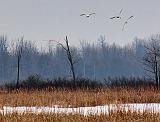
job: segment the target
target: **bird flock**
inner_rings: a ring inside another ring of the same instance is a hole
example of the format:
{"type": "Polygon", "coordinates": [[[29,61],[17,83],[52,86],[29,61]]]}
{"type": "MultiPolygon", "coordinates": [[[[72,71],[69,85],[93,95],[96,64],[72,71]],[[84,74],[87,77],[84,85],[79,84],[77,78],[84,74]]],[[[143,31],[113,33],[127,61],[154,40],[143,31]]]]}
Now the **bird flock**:
{"type": "MultiPolygon", "coordinates": [[[[122,19],[122,15],[123,9],[121,9],[119,13],[116,15],[109,18],[110,20],[117,19],[122,19]]],[[[129,21],[130,20],[134,18],[134,17],[132,14],[131,16],[127,18],[124,22],[122,27],[122,31],[124,31],[125,28],[129,21]]],[[[84,14],[80,14],[80,16],[83,16],[87,18],[92,17],[90,16],[97,14],[95,13],[86,13],[88,14],[82,13],[84,14]]]]}

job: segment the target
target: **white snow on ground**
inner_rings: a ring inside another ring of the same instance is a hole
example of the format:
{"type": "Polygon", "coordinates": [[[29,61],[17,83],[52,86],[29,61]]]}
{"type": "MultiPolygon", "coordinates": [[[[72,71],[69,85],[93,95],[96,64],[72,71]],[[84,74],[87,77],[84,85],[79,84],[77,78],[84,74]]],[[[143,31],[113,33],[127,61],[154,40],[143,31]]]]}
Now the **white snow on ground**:
{"type": "Polygon", "coordinates": [[[140,104],[111,104],[103,106],[86,107],[68,108],[63,108],[56,105],[53,107],[20,107],[14,107],[4,106],[3,109],[0,110],[0,113],[5,115],[6,114],[10,114],[15,112],[19,114],[32,113],[38,114],[41,113],[59,113],[72,114],[76,114],[76,113],[84,115],[97,114],[95,115],[104,114],[109,114],[109,111],[123,110],[127,111],[129,110],[133,112],[141,112],[147,111],[156,113],[160,113],[160,104],[158,103],[144,103],[140,104]]]}

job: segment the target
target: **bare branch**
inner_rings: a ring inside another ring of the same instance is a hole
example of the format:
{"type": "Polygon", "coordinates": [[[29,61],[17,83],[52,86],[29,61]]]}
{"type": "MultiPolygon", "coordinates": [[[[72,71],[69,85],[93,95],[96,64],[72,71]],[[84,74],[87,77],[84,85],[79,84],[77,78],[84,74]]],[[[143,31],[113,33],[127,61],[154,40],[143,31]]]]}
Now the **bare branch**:
{"type": "MultiPolygon", "coordinates": [[[[62,43],[59,42],[55,40],[52,40],[53,41],[57,43],[57,45],[60,45],[66,52],[67,50],[62,43]]],[[[51,40],[50,40],[50,41],[51,41],[51,40]]]]}
{"type": "Polygon", "coordinates": [[[156,72],[146,69],[145,67],[144,70],[154,74],[156,72]]]}
{"type": "Polygon", "coordinates": [[[53,40],[55,42],[62,47],[65,51],[66,52],[68,61],[70,66],[70,70],[72,71],[73,81],[74,81],[74,85],[76,85],[75,81],[75,77],[74,64],[76,62],[73,61],[73,57],[70,50],[70,46],[69,45],[67,35],[65,39],[66,45],[66,47],[61,43],[57,41],[53,40]]]}

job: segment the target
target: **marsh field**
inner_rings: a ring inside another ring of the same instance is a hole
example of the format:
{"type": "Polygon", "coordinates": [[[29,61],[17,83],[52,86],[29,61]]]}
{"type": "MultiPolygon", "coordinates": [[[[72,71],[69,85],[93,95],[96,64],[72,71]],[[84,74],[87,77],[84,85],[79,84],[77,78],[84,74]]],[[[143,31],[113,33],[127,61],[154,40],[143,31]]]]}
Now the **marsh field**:
{"type": "MultiPolygon", "coordinates": [[[[45,106],[52,107],[55,105],[59,105],[60,108],[83,107],[103,106],[109,104],[116,104],[141,103],[160,103],[160,94],[159,90],[153,87],[141,87],[137,88],[125,87],[102,87],[104,88],[86,89],[87,88],[81,89],[64,89],[48,88],[41,90],[31,89],[33,90],[22,89],[9,91],[4,89],[0,91],[0,107],[9,106],[16,107],[23,106],[30,107],[35,106],[40,107],[45,106]]],[[[83,115],[78,113],[74,114],[70,113],[36,113],[22,113],[20,114],[15,112],[6,114],[0,113],[0,121],[3,122],[124,122],[122,121],[129,122],[160,122],[160,114],[156,112],[156,113],[149,111],[139,112],[135,112],[131,110],[126,111],[122,109],[118,109],[115,111],[110,110],[108,114],[99,114],[83,115]]]]}
{"type": "Polygon", "coordinates": [[[143,87],[135,89],[136,88],[125,87],[127,88],[121,87],[117,87],[113,88],[107,88],[87,89],[78,89],[74,90],[70,89],[57,89],[51,88],[40,90],[30,90],[30,91],[23,89],[15,90],[11,91],[3,90],[0,91],[0,106],[50,106],[59,105],[63,107],[84,107],[102,105],[111,104],[132,103],[159,103],[160,101],[160,91],[155,88],[149,87],[143,88],[143,87]]]}

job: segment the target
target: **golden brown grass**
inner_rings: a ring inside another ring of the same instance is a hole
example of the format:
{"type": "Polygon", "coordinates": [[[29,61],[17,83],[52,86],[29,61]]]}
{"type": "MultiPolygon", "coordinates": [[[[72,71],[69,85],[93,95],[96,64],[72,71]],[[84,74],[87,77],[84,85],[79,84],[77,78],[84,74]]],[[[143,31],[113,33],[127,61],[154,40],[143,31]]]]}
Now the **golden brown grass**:
{"type": "Polygon", "coordinates": [[[94,115],[84,116],[79,114],[71,115],[73,114],[66,115],[68,114],[44,114],[44,113],[36,115],[31,113],[19,115],[17,113],[5,115],[0,114],[0,122],[159,122],[160,120],[160,114],[150,113],[149,112],[139,113],[133,112],[133,113],[129,111],[130,112],[125,112],[120,110],[118,111],[113,113],[112,111],[109,115],[94,115]]]}
{"type": "Polygon", "coordinates": [[[101,88],[103,89],[86,90],[88,89],[81,90],[83,89],[75,90],[64,89],[62,90],[55,89],[39,90],[41,91],[35,90],[30,91],[24,90],[15,90],[11,92],[7,92],[6,90],[1,90],[0,93],[0,107],[5,106],[47,106],[60,105],[64,107],[68,107],[70,105],[73,107],[84,106],[88,106],[103,105],[113,103],[159,103],[160,101],[160,91],[156,89],[152,88],[136,88],[138,89],[130,88],[101,88]]]}
{"type": "MultiPolygon", "coordinates": [[[[103,88],[101,89],[96,89],[92,90],[82,89],[75,90],[63,89],[53,89],[39,90],[41,91],[35,90],[30,91],[26,90],[16,90],[9,92],[5,90],[1,90],[0,93],[0,106],[45,106],[62,105],[63,107],[67,107],[70,105],[73,107],[84,106],[88,106],[103,105],[111,103],[146,103],[159,103],[160,101],[160,91],[156,89],[152,88],[136,88],[138,89],[130,88],[103,88]]],[[[122,110],[118,110],[117,112],[112,112],[111,111],[109,115],[94,115],[84,116],[79,114],[71,115],[73,114],[66,115],[68,114],[53,114],[55,113],[49,114],[42,113],[40,114],[34,114],[30,113],[19,115],[16,113],[4,115],[0,114],[0,122],[159,122],[160,120],[160,113],[154,113],[146,112],[142,113],[130,112],[126,112],[122,110]]]]}

